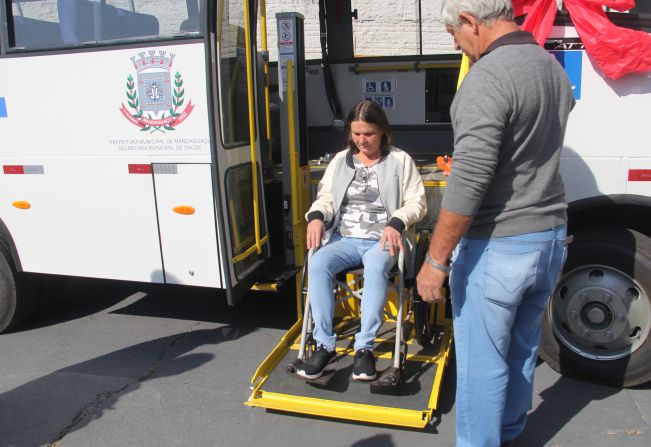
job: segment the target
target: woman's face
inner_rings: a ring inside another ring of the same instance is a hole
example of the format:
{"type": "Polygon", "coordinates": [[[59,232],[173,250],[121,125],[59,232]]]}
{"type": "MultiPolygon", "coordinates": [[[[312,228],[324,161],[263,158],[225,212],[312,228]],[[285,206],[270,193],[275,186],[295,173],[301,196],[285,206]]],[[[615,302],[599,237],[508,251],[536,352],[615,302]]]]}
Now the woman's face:
{"type": "Polygon", "coordinates": [[[381,151],[381,142],[383,134],[379,127],[377,125],[363,121],[352,121],[350,126],[351,132],[351,139],[361,153],[368,157],[373,157],[379,155],[381,151]]]}

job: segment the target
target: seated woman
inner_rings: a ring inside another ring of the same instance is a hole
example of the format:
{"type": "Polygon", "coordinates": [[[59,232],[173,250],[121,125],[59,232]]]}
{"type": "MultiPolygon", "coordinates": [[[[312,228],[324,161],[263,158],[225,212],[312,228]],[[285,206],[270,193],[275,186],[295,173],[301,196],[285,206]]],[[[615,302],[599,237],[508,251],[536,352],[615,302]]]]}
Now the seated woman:
{"type": "Polygon", "coordinates": [[[307,249],[318,248],[326,238],[324,245],[312,257],[308,267],[308,292],[315,324],[313,333],[318,349],[297,368],[297,374],[305,378],[314,379],[320,377],[324,371],[335,367],[335,348],[336,336],[332,330],[335,302],[333,291],[333,278],[337,273],[364,264],[364,290],[361,302],[361,327],[355,338],[355,354],[352,378],[356,380],[372,380],[376,378],[375,360],[372,351],[376,334],[381,324],[388,288],[388,274],[397,260],[398,250],[404,250],[401,233],[422,218],[427,211],[424,186],[413,159],[405,152],[391,145],[391,132],[386,115],[380,106],[370,101],[361,101],[353,107],[346,120],[347,147],[335,155],[329,164],[319,185],[317,197],[307,214],[307,249]]]}

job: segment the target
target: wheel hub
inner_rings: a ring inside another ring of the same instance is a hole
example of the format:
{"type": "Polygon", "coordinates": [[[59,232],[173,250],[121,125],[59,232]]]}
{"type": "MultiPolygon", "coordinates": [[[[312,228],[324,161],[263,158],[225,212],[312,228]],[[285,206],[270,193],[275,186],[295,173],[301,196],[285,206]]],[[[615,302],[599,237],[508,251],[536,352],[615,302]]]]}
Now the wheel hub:
{"type": "Polygon", "coordinates": [[[651,307],[641,288],[627,275],[613,268],[602,266],[586,266],[571,271],[562,278],[550,306],[550,318],[555,332],[568,348],[587,358],[611,360],[629,355],[643,343],[651,325],[651,307]]]}
{"type": "Polygon", "coordinates": [[[566,309],[567,319],[567,325],[572,333],[579,334],[585,344],[592,347],[596,343],[611,343],[616,338],[620,337],[626,332],[627,324],[625,316],[628,312],[625,301],[612,291],[601,287],[587,287],[578,290],[573,295],[569,297],[566,309]],[[622,316],[617,320],[616,315],[622,316]]]}
{"type": "Polygon", "coordinates": [[[582,311],[585,326],[590,326],[597,330],[601,328],[606,327],[612,322],[612,314],[608,308],[600,303],[592,302],[582,311]]]}

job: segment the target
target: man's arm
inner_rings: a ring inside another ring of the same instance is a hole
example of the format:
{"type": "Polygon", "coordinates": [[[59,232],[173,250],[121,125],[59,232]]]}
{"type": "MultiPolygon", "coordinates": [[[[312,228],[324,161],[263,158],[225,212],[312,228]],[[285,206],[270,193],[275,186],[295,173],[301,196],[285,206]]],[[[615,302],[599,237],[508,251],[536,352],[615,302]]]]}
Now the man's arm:
{"type": "MultiPolygon", "coordinates": [[[[466,216],[455,213],[442,208],[428,249],[429,258],[436,263],[446,266],[453,250],[469,227],[473,219],[473,216],[466,216]]],[[[445,299],[445,295],[443,286],[447,273],[435,267],[428,262],[424,262],[417,277],[417,287],[419,295],[426,301],[441,301],[445,299]]]]}

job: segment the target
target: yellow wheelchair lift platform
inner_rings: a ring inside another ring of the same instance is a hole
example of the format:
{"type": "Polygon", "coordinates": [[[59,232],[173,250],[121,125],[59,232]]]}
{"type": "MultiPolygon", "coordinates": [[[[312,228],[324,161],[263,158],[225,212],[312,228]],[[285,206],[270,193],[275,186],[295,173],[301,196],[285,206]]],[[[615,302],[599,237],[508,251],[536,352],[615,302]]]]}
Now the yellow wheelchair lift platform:
{"type": "MultiPolygon", "coordinates": [[[[403,324],[404,342],[407,347],[407,354],[404,359],[401,380],[396,386],[378,386],[379,381],[361,382],[352,380],[354,334],[359,331],[359,302],[344,302],[337,305],[334,327],[338,335],[336,348],[338,363],[335,371],[319,379],[303,380],[293,373],[292,363],[296,361],[299,350],[302,324],[302,317],[293,325],[259,367],[251,380],[252,392],[246,405],[288,412],[355,421],[416,428],[424,428],[431,420],[437,408],[444,372],[448,362],[452,338],[451,320],[445,317],[445,304],[430,305],[429,315],[433,336],[430,343],[419,344],[415,336],[414,315],[412,301],[406,298],[404,306],[407,313],[403,324]]],[[[374,352],[377,362],[378,378],[392,366],[392,355],[395,339],[395,320],[386,318],[377,335],[374,352]]],[[[390,295],[386,310],[396,310],[397,297],[390,295]]]]}

